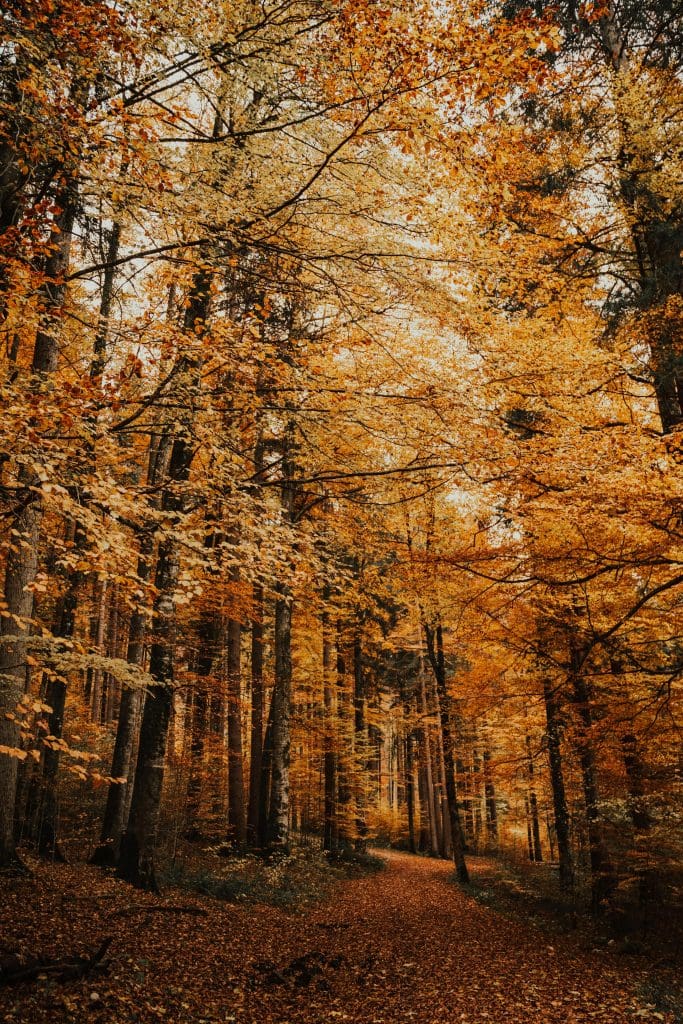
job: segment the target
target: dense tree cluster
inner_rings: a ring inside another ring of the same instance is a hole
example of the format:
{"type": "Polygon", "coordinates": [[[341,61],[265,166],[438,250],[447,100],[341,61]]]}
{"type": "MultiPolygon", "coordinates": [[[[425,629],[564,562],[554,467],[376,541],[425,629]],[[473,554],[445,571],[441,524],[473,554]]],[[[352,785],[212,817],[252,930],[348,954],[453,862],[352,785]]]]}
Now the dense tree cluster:
{"type": "Polygon", "coordinates": [[[681,486],[683,407],[682,7],[674,2],[515,3],[413,0],[397,5],[316,0],[162,3],[25,0],[4,5],[0,67],[0,525],[4,589],[0,611],[0,864],[20,867],[22,846],[54,859],[73,848],[150,889],[173,841],[277,852],[288,851],[294,834],[316,835],[333,857],[381,840],[452,859],[466,882],[468,853],[491,851],[557,863],[561,893],[572,902],[653,904],[680,882],[683,553],[681,486]],[[87,792],[87,822],[76,814],[87,792]]]}

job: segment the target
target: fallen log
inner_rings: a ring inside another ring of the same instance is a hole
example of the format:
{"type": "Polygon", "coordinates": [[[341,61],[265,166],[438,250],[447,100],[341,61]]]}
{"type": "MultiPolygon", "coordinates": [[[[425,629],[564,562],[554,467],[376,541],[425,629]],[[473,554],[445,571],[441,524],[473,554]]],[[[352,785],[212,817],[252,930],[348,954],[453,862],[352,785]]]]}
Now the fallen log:
{"type": "Polygon", "coordinates": [[[7,986],[35,980],[42,977],[63,981],[81,978],[106,967],[104,958],[113,940],[113,935],[105,938],[99,948],[90,956],[77,956],[69,959],[33,958],[23,961],[13,953],[0,958],[0,986],[7,986]]]}

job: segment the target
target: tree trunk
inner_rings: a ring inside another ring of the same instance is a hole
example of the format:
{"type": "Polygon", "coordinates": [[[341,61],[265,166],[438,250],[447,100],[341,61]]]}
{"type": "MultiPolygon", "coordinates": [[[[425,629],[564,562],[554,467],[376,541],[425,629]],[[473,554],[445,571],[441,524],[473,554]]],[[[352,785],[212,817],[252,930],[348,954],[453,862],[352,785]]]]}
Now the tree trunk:
{"type": "Polygon", "coordinates": [[[333,642],[330,633],[328,612],[324,611],[322,618],[323,644],[323,662],[322,666],[323,678],[324,734],[323,766],[324,784],[324,816],[323,849],[333,854],[337,853],[338,843],[337,800],[337,754],[335,740],[335,706],[333,680],[334,663],[333,642]]]}
{"type": "MultiPolygon", "coordinates": [[[[619,196],[626,218],[637,260],[641,308],[651,310],[664,307],[670,297],[683,294],[683,225],[680,221],[680,207],[665,215],[661,196],[648,190],[648,178],[658,169],[659,155],[657,150],[648,152],[644,134],[640,126],[631,124],[631,109],[623,104],[623,92],[630,89],[629,44],[624,29],[615,16],[614,5],[610,4],[597,24],[605,63],[610,68],[609,80],[620,139],[617,167],[619,178],[619,196]]],[[[676,328],[667,327],[665,320],[659,327],[656,318],[651,318],[643,333],[650,347],[654,391],[664,432],[668,433],[683,421],[683,374],[676,328]]]]}
{"type": "Polygon", "coordinates": [[[336,667],[337,699],[339,730],[341,740],[337,763],[337,811],[338,853],[341,857],[352,850],[351,825],[351,765],[353,741],[353,723],[351,711],[351,697],[346,680],[346,663],[344,653],[342,626],[338,621],[336,641],[336,667]]]}
{"type": "Polygon", "coordinates": [[[645,789],[644,782],[644,770],[636,736],[630,733],[621,737],[622,754],[629,792],[629,809],[634,827],[639,833],[651,829],[651,818],[644,804],[645,789]]]}
{"type": "Polygon", "coordinates": [[[424,763],[426,794],[428,805],[429,833],[430,837],[430,851],[433,856],[441,854],[441,845],[439,823],[437,812],[437,803],[433,778],[433,763],[430,733],[428,721],[429,716],[423,658],[420,652],[419,659],[419,673],[421,712],[423,722],[421,734],[422,738],[422,752],[424,763]]]}
{"type": "Polygon", "coordinates": [[[196,662],[197,682],[194,693],[190,748],[190,770],[186,806],[185,834],[188,839],[195,840],[201,838],[202,833],[200,820],[203,786],[205,741],[208,731],[208,716],[210,687],[207,681],[214,671],[222,649],[223,630],[220,618],[215,612],[202,616],[198,626],[199,649],[196,662]]]}
{"type": "MultiPolygon", "coordinates": [[[[91,642],[98,654],[103,654],[106,629],[107,596],[109,583],[106,578],[100,582],[98,587],[97,616],[91,630],[91,642]]],[[[93,721],[97,721],[97,715],[95,710],[101,703],[101,670],[96,668],[89,668],[86,675],[85,696],[88,701],[91,711],[91,717],[93,721]]]]}
{"type": "Polygon", "coordinates": [[[250,773],[247,835],[249,844],[253,846],[258,845],[260,831],[261,781],[263,750],[264,686],[263,675],[263,587],[255,583],[253,590],[253,601],[254,607],[251,628],[251,690],[250,773]]]}
{"type": "Polygon", "coordinates": [[[94,379],[101,378],[106,362],[107,343],[109,334],[109,321],[114,293],[114,286],[116,271],[116,262],[118,257],[121,237],[121,226],[119,222],[114,222],[110,233],[101,295],[98,326],[93,349],[93,357],[90,369],[90,377],[94,379]]]}
{"type": "Polygon", "coordinates": [[[561,748],[561,730],[560,715],[556,691],[548,677],[543,678],[543,689],[547,728],[547,745],[558,851],[560,891],[572,900],[574,892],[574,870],[570,839],[569,815],[566,796],[561,748]]]}
{"type": "Polygon", "coordinates": [[[208,728],[208,703],[206,690],[203,682],[198,681],[194,688],[192,703],[192,716],[190,740],[190,766],[186,800],[186,810],[184,836],[189,841],[196,841],[202,838],[201,819],[205,748],[205,741],[208,728]]]}
{"type": "Polygon", "coordinates": [[[291,684],[292,680],[291,641],[292,606],[290,591],[285,584],[278,584],[275,608],[275,680],[272,698],[271,716],[272,720],[271,788],[267,832],[267,847],[270,852],[289,852],[289,797],[291,684]]]}
{"type": "Polygon", "coordinates": [[[450,697],[447,686],[443,641],[442,626],[438,623],[435,629],[424,623],[428,655],[434,674],[439,702],[439,714],[445,766],[445,778],[454,862],[458,879],[461,883],[469,884],[469,876],[465,859],[465,843],[457,799],[455,772],[454,738],[452,733],[450,697]]]}
{"type": "Polygon", "coordinates": [[[118,870],[119,876],[140,888],[158,892],[154,861],[154,850],[159,816],[168,729],[172,709],[173,651],[175,618],[174,597],[179,571],[178,555],[175,541],[169,540],[160,545],[155,580],[158,596],[155,602],[152,629],[154,637],[150,654],[150,672],[156,682],[147,695],[142,718],[138,753],[128,825],[122,837],[118,870]]]}
{"type": "Polygon", "coordinates": [[[244,799],[242,724],[241,667],[241,624],[234,620],[229,620],[227,630],[227,714],[228,736],[228,839],[241,847],[246,844],[246,825],[244,799]]]}
{"type": "Polygon", "coordinates": [[[535,789],[534,766],[530,736],[526,735],[527,764],[529,788],[528,795],[529,814],[531,829],[530,860],[537,862],[542,862],[543,858],[540,834],[537,794],[535,789]]]}
{"type": "Polygon", "coordinates": [[[603,910],[605,901],[612,893],[616,885],[614,870],[605,850],[600,823],[599,801],[595,752],[592,738],[593,720],[592,704],[589,688],[580,666],[581,654],[576,644],[570,642],[570,653],[572,667],[570,680],[574,704],[578,713],[579,723],[577,743],[583,786],[588,837],[591,878],[591,901],[593,912],[598,913],[603,910]]]}
{"type": "Polygon", "coordinates": [[[486,810],[486,826],[488,847],[497,848],[498,840],[497,806],[496,801],[495,790],[490,771],[490,753],[488,748],[485,744],[482,755],[484,780],[484,794],[486,810]]]}
{"type": "MultiPolygon", "coordinates": [[[[125,686],[122,692],[110,773],[112,778],[127,780],[111,784],[108,792],[99,843],[89,862],[102,866],[114,866],[119,861],[121,837],[125,826],[127,799],[130,793],[130,776],[132,768],[132,757],[140,715],[144,699],[144,690],[125,686]]],[[[140,590],[136,596],[136,604],[131,617],[126,656],[127,664],[141,668],[144,662],[146,628],[148,615],[143,603],[145,595],[140,590]]],[[[153,539],[149,534],[142,538],[137,567],[137,577],[144,586],[150,580],[153,539]]]]}
{"type": "Polygon", "coordinates": [[[446,778],[446,765],[444,753],[444,740],[441,725],[440,703],[438,690],[435,683],[432,693],[437,724],[434,751],[435,762],[433,770],[433,777],[438,780],[436,797],[439,816],[438,830],[439,834],[439,852],[441,857],[447,859],[453,856],[453,847],[451,833],[451,825],[446,778]]]}
{"type": "Polygon", "coordinates": [[[263,743],[260,783],[259,788],[258,845],[262,851],[267,850],[269,813],[271,788],[271,775],[273,740],[273,702],[271,697],[268,718],[263,743]]]}
{"type": "MultiPolygon", "coordinates": [[[[18,493],[18,507],[11,525],[12,542],[7,557],[4,586],[5,615],[0,620],[0,745],[12,751],[19,747],[19,725],[13,717],[25,691],[27,676],[27,644],[33,607],[33,586],[38,566],[38,547],[43,514],[43,503],[39,491],[41,481],[24,467],[18,477],[24,489],[18,493]]],[[[53,252],[46,261],[44,271],[45,282],[40,291],[40,325],[36,334],[32,365],[32,387],[40,387],[41,381],[53,374],[58,365],[61,316],[66,294],[66,283],[71,252],[77,197],[77,186],[72,178],[55,199],[61,211],[55,220],[55,240],[53,252]]],[[[17,754],[3,752],[0,756],[0,867],[16,867],[19,863],[15,850],[14,818],[17,778],[17,754]]]]}
{"type": "Polygon", "coordinates": [[[9,614],[0,618],[0,745],[17,753],[0,753],[0,868],[22,867],[15,851],[14,815],[20,735],[19,724],[15,717],[17,705],[22,701],[26,688],[27,675],[26,646],[30,631],[30,620],[33,609],[33,592],[30,587],[36,575],[38,560],[38,547],[42,510],[40,500],[29,489],[22,501],[23,507],[15,517],[13,524],[14,540],[9,549],[6,566],[4,589],[5,606],[9,614]]]}
{"type": "Polygon", "coordinates": [[[408,829],[408,847],[410,853],[417,853],[415,833],[415,801],[414,797],[415,789],[413,751],[413,733],[409,731],[405,739],[405,782],[406,802],[408,829]]]}
{"type": "MultiPolygon", "coordinates": [[[[634,849],[635,859],[635,873],[638,880],[639,901],[644,916],[650,904],[657,898],[658,881],[656,868],[649,865],[643,858],[641,843],[651,830],[652,820],[644,801],[646,793],[645,786],[645,772],[637,738],[634,734],[629,733],[621,736],[622,753],[627,780],[629,799],[629,807],[635,835],[634,849]]],[[[643,927],[647,926],[645,917],[643,927]]]]}
{"type": "MultiPolygon", "coordinates": [[[[38,843],[38,850],[41,855],[61,862],[65,860],[57,842],[57,817],[58,813],[57,780],[60,758],[60,749],[56,742],[62,739],[67,687],[65,680],[59,677],[48,680],[46,691],[46,702],[52,709],[48,717],[49,743],[44,746],[42,757],[42,775],[39,785],[40,791],[36,826],[33,831],[38,843]]],[[[79,594],[84,578],[83,572],[74,571],[69,579],[66,591],[60,602],[58,619],[52,634],[57,638],[68,640],[73,637],[79,594]]],[[[86,544],[86,534],[81,524],[75,523],[74,549],[82,551],[86,544]]]]}
{"type": "Polygon", "coordinates": [[[367,845],[366,796],[367,776],[371,765],[369,761],[369,739],[366,724],[366,697],[362,650],[362,639],[359,630],[354,633],[353,648],[354,694],[354,742],[355,766],[357,782],[356,793],[355,847],[358,852],[364,852],[367,845]]]}
{"type": "MultiPolygon", "coordinates": [[[[154,862],[154,849],[158,825],[168,730],[172,710],[175,625],[175,595],[180,569],[178,541],[171,535],[160,542],[155,577],[156,596],[152,626],[154,639],[150,652],[150,673],[156,681],[144,705],[128,826],[122,837],[119,867],[119,876],[143,889],[158,890],[154,862]]],[[[196,362],[188,362],[190,401],[185,413],[186,420],[173,442],[168,470],[168,482],[162,498],[162,511],[168,513],[169,523],[175,523],[185,507],[184,486],[188,481],[194,452],[191,445],[195,403],[193,397],[199,386],[199,368],[196,362]]],[[[206,269],[196,272],[183,327],[188,332],[201,333],[205,327],[209,309],[211,276],[206,269]]]]}

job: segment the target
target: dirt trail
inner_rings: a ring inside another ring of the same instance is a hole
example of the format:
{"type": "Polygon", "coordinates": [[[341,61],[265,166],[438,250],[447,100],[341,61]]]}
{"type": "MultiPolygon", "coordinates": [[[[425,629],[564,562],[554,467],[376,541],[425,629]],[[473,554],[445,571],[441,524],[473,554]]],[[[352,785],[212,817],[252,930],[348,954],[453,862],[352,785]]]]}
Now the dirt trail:
{"type": "MultiPolygon", "coordinates": [[[[454,886],[452,864],[390,853],[387,871],[377,876],[348,882],[339,889],[332,905],[320,909],[292,947],[290,934],[283,935],[288,951],[280,957],[320,948],[332,957],[340,954],[348,958],[348,965],[341,967],[327,994],[310,990],[269,997],[268,1004],[278,1004],[277,1020],[293,1018],[314,1022],[333,1019],[372,1024],[402,1022],[479,1024],[484,1021],[499,1024],[572,1024],[587,1021],[633,1022],[639,1020],[671,1020],[643,994],[652,978],[644,960],[583,949],[577,936],[549,936],[525,919],[514,920],[478,903],[454,886]],[[315,935],[317,929],[328,933],[322,941],[315,935]]],[[[246,1017],[255,1022],[259,1013],[246,1017]]],[[[334,972],[326,971],[325,982],[334,972]]]]}
{"type": "Polygon", "coordinates": [[[513,919],[479,903],[456,888],[451,864],[391,853],[386,871],[337,884],[328,900],[297,914],[264,906],[239,906],[196,899],[207,915],[149,913],[127,916],[116,911],[140,899],[127,887],[90,869],[53,868],[48,887],[41,891],[39,917],[26,915],[29,882],[18,883],[7,894],[5,922],[17,938],[45,953],[94,947],[107,933],[115,935],[109,975],[60,985],[46,982],[0,992],[0,1021],[59,1024],[84,1019],[109,1023],[166,1021],[182,1024],[205,1022],[335,1024],[518,1024],[582,1024],[586,1022],[635,1023],[639,1021],[676,1021],[663,1005],[650,1003],[651,967],[645,959],[583,948],[579,935],[549,935],[527,919],[513,919]],[[71,893],[65,904],[64,885],[71,893]]]}

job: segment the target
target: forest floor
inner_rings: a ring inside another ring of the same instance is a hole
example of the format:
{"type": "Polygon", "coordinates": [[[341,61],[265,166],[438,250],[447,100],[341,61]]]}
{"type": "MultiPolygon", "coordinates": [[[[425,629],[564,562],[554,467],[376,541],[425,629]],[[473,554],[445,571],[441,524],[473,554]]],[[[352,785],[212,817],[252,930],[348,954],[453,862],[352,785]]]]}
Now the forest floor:
{"type": "MultiPolygon", "coordinates": [[[[0,959],[10,953],[51,958],[91,954],[110,936],[107,971],[72,980],[57,980],[48,969],[32,980],[0,988],[0,1021],[33,1024],[92,1021],[101,1024],[168,1022],[172,1024],[323,1024],[586,1024],[632,1024],[654,1021],[676,1024],[683,1019],[676,1007],[675,968],[642,955],[623,955],[616,944],[593,947],[586,931],[565,932],[542,919],[490,905],[454,885],[452,864],[388,852],[386,870],[335,882],[323,899],[284,909],[263,903],[229,903],[172,888],[161,897],[142,894],[102,872],[81,865],[40,867],[33,879],[1,881],[0,959]]],[[[490,864],[473,863],[485,883],[490,864]]]]}

